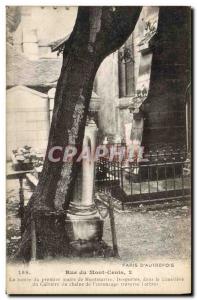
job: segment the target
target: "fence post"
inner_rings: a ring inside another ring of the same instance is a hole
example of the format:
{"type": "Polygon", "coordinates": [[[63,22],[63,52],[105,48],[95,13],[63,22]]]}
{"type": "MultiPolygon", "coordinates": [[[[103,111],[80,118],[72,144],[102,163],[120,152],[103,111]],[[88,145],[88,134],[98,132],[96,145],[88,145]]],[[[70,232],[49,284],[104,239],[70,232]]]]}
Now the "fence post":
{"type": "Polygon", "coordinates": [[[23,176],[19,176],[19,182],[20,186],[19,191],[19,214],[21,221],[21,237],[24,231],[24,200],[23,185],[23,176]]]}
{"type": "Polygon", "coordinates": [[[36,231],[36,226],[34,216],[31,216],[31,260],[35,261],[37,257],[37,246],[36,231]]]}
{"type": "Polygon", "coordinates": [[[113,207],[110,195],[108,198],[109,206],[109,213],[111,229],[112,235],[113,251],[114,257],[119,257],[117,241],[115,226],[114,215],[113,207]]]}
{"type": "Polygon", "coordinates": [[[121,163],[119,162],[120,169],[121,181],[121,187],[123,191],[123,174],[122,161],[121,163]]]}

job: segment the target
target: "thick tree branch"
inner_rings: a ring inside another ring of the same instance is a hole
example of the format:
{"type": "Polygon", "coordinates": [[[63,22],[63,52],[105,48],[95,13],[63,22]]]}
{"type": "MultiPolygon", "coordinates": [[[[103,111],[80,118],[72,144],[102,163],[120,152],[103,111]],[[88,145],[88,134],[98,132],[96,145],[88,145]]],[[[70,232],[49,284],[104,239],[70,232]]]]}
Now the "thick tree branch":
{"type": "Polygon", "coordinates": [[[77,164],[73,161],[69,163],[61,161],[57,163],[51,162],[48,158],[48,151],[54,146],[58,146],[63,147],[70,144],[82,145],[83,141],[86,120],[88,112],[92,91],[94,79],[97,71],[104,58],[121,46],[132,32],[139,16],[141,9],[140,7],[80,7],[73,31],[68,40],[66,49],[63,54],[63,63],[59,80],[57,85],[53,115],[50,131],[48,144],[43,169],[39,182],[32,197],[29,202],[26,215],[26,224],[27,228],[16,256],[22,255],[29,252],[24,247],[30,249],[28,234],[30,216],[38,211],[57,210],[62,210],[65,201],[65,209],[68,205],[72,198],[72,188],[77,172],[77,164]]]}

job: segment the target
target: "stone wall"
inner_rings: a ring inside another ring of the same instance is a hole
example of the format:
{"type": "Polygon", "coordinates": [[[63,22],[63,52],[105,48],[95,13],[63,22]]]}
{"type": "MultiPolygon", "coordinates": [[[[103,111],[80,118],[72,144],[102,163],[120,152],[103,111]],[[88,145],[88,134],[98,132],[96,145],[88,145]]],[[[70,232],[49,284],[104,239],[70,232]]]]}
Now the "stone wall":
{"type": "Polygon", "coordinates": [[[24,145],[28,145],[36,149],[40,150],[44,152],[46,151],[49,129],[49,110],[48,97],[47,95],[28,88],[22,86],[18,86],[7,90],[6,106],[6,110],[7,118],[6,116],[7,146],[7,159],[9,159],[12,150],[18,147],[23,147],[24,145]]]}

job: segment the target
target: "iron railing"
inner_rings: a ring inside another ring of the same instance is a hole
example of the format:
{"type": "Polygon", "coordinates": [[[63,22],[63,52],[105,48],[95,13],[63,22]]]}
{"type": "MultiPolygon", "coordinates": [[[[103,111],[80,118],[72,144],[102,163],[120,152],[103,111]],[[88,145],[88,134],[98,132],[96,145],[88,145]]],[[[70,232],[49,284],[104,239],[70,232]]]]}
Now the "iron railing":
{"type": "Polygon", "coordinates": [[[103,192],[111,193],[111,195],[121,203],[122,209],[128,206],[135,205],[142,203],[152,203],[164,201],[177,200],[188,198],[191,194],[191,180],[189,172],[188,163],[186,159],[186,152],[178,150],[169,152],[165,151],[159,152],[160,151],[146,153],[141,161],[134,161],[130,163],[115,161],[110,161],[106,158],[100,158],[96,166],[96,187],[98,191],[103,192]]]}

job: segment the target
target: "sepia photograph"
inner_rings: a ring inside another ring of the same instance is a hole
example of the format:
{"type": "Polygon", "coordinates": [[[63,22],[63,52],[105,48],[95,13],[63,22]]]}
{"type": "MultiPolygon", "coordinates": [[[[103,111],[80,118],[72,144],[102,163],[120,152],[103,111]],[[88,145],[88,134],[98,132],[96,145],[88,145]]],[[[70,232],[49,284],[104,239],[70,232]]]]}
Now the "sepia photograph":
{"type": "Polygon", "coordinates": [[[6,241],[6,294],[11,295],[45,295],[49,294],[76,295],[150,295],[154,294],[177,295],[187,295],[192,293],[192,147],[192,9],[188,6],[46,6],[6,6],[6,241]]]}

